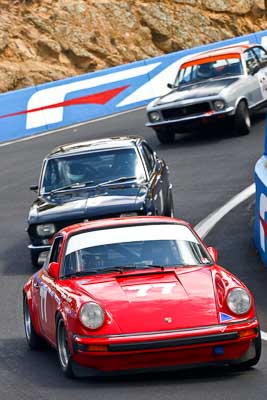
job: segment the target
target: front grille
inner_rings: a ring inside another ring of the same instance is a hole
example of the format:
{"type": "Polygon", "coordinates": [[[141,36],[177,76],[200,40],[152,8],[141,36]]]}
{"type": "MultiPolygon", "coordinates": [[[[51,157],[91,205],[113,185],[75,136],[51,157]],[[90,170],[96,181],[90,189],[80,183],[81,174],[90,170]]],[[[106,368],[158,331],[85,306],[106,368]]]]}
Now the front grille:
{"type": "Polygon", "coordinates": [[[173,108],[164,110],[162,110],[162,113],[164,120],[173,120],[192,116],[204,113],[211,111],[210,103],[206,102],[202,103],[190,105],[182,107],[173,108]]]}

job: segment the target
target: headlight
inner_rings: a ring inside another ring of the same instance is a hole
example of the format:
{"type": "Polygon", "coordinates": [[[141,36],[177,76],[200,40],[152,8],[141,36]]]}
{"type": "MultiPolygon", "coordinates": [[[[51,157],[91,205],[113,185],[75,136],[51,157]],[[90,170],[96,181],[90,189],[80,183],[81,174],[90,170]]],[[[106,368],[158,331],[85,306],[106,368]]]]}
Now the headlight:
{"type": "Polygon", "coordinates": [[[91,329],[97,329],[101,327],[103,325],[104,321],[104,312],[100,305],[96,303],[92,302],[88,302],[88,303],[83,304],[80,310],[79,316],[80,320],[85,327],[91,329]]]}
{"type": "Polygon", "coordinates": [[[149,118],[151,122],[156,122],[160,121],[161,117],[160,119],[160,115],[159,113],[155,111],[156,112],[153,112],[149,113],[149,118]]]}
{"type": "Polygon", "coordinates": [[[235,313],[240,315],[248,312],[251,306],[251,297],[248,292],[244,289],[240,288],[235,288],[230,291],[230,292],[227,297],[227,304],[230,310],[235,313]]]}
{"type": "Polygon", "coordinates": [[[138,213],[136,212],[131,212],[127,213],[124,213],[120,214],[120,217],[125,217],[138,216],[138,213]]]}
{"type": "Polygon", "coordinates": [[[224,109],[225,107],[225,102],[222,100],[215,100],[213,104],[214,104],[214,108],[216,111],[220,111],[224,109]]]}
{"type": "Polygon", "coordinates": [[[40,236],[44,237],[53,236],[56,231],[55,225],[53,224],[43,224],[41,225],[37,225],[36,230],[37,234],[40,236]]]}

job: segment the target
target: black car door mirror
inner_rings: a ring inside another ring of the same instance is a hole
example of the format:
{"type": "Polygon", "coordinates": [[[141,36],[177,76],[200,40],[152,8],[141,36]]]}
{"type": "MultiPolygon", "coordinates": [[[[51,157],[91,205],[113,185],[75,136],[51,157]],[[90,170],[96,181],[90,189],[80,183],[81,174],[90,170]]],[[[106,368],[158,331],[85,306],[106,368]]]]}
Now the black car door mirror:
{"type": "Polygon", "coordinates": [[[169,89],[172,89],[176,86],[174,84],[168,83],[167,86],[169,89]]]}
{"type": "Polygon", "coordinates": [[[162,168],[162,164],[161,160],[156,160],[156,168],[155,166],[156,172],[160,173],[162,168]]]}
{"type": "Polygon", "coordinates": [[[31,185],[30,188],[31,191],[33,191],[37,192],[38,188],[38,185],[31,185]]]}

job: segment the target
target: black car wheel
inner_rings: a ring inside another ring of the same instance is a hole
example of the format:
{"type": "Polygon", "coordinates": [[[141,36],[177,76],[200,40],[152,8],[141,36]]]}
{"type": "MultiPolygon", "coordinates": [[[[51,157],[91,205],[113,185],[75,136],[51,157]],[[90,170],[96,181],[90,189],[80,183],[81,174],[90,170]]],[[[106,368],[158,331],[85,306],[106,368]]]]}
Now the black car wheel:
{"type": "Polygon", "coordinates": [[[34,269],[39,269],[40,267],[39,262],[38,264],[39,253],[33,252],[31,252],[31,262],[34,269]]]}
{"type": "Polygon", "coordinates": [[[245,361],[241,362],[237,364],[232,365],[232,368],[236,370],[246,370],[257,364],[260,358],[261,354],[261,338],[260,329],[257,337],[254,341],[255,351],[255,355],[252,359],[245,361]]]}
{"type": "Polygon", "coordinates": [[[173,132],[166,128],[158,128],[156,130],[155,129],[158,140],[163,144],[170,144],[174,142],[175,136],[174,132],[173,132]]]}
{"type": "Polygon", "coordinates": [[[167,207],[166,211],[165,212],[165,216],[172,217],[174,217],[174,208],[172,192],[170,191],[167,207]]]}
{"type": "Polygon", "coordinates": [[[249,110],[245,102],[241,101],[238,105],[236,111],[234,119],[234,129],[236,134],[241,135],[246,135],[250,133],[251,123],[250,117],[249,110]]]}
{"type": "Polygon", "coordinates": [[[68,340],[68,337],[63,318],[60,315],[57,320],[57,328],[56,332],[57,344],[57,352],[60,365],[61,368],[65,376],[69,378],[74,378],[75,376],[72,367],[72,362],[71,357],[68,340]]]}
{"type": "Polygon", "coordinates": [[[25,333],[27,342],[29,346],[32,350],[39,350],[45,347],[45,341],[36,333],[32,323],[32,321],[30,313],[28,301],[26,296],[24,293],[23,298],[23,314],[25,333]]]}

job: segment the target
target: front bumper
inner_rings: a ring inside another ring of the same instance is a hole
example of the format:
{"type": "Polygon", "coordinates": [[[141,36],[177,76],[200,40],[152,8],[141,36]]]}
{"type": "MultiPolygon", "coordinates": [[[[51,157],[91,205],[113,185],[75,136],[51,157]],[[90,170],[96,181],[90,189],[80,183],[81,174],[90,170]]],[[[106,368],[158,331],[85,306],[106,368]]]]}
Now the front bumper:
{"type": "MultiPolygon", "coordinates": [[[[195,115],[190,116],[182,118],[163,119],[163,116],[160,121],[154,122],[147,122],[146,125],[148,127],[154,128],[154,129],[166,127],[174,127],[177,131],[177,132],[181,131],[185,129],[193,129],[205,125],[211,124],[215,124],[221,122],[230,118],[234,115],[234,107],[229,107],[224,110],[220,111],[211,111],[206,113],[195,115]]],[[[161,110],[154,110],[157,111],[161,113],[161,110]]]]}
{"type": "Polygon", "coordinates": [[[233,363],[253,358],[254,342],[259,333],[259,322],[255,319],[249,321],[234,323],[226,325],[219,325],[194,329],[162,332],[119,335],[101,336],[92,335],[88,336],[72,335],[72,341],[73,359],[76,363],[104,373],[108,372],[145,370],[179,367],[197,366],[201,365],[233,363]]]}

